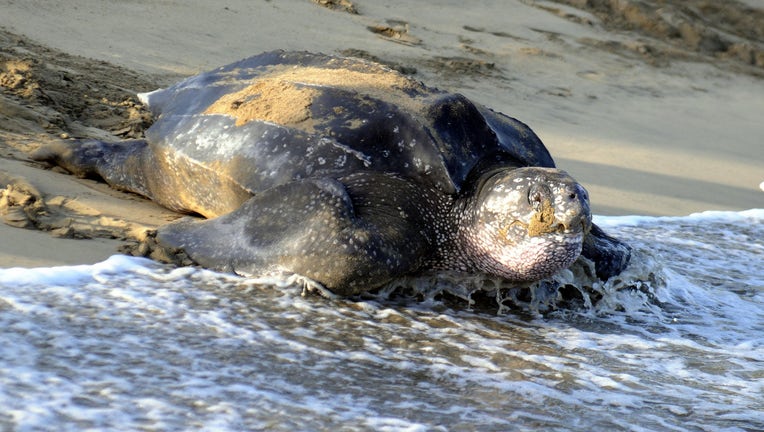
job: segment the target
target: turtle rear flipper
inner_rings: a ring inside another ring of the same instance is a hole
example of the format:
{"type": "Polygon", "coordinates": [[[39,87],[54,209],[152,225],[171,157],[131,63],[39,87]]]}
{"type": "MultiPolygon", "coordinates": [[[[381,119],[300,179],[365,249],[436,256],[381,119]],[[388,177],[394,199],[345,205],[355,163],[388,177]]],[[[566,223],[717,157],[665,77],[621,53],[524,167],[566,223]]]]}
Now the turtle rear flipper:
{"type": "Polygon", "coordinates": [[[50,163],[61,167],[78,177],[102,179],[115,188],[140,194],[152,199],[147,180],[147,176],[155,167],[151,160],[152,156],[148,150],[148,144],[143,140],[132,140],[115,143],[104,142],[99,140],[88,139],[80,140],[60,141],[45,145],[30,155],[33,160],[50,163]]]}
{"type": "Polygon", "coordinates": [[[196,213],[210,218],[230,212],[250,197],[251,193],[237,182],[222,173],[212,172],[210,167],[196,163],[178,153],[168,156],[165,152],[157,151],[144,140],[132,140],[113,143],[96,140],[73,140],[56,142],[42,147],[31,155],[32,159],[60,166],[78,177],[102,179],[115,189],[136,193],[146,197],[171,210],[183,213],[196,213]]]}
{"type": "MultiPolygon", "coordinates": [[[[217,218],[199,222],[186,220],[164,226],[158,230],[157,241],[164,247],[181,249],[193,260],[204,267],[246,275],[260,275],[285,272],[304,276],[322,284],[338,295],[354,295],[382,285],[414,270],[420,265],[423,249],[429,247],[426,238],[402,216],[392,220],[390,206],[365,205],[370,202],[359,195],[352,197],[344,184],[332,179],[311,179],[293,182],[270,189],[252,198],[235,211],[217,218]],[[378,222],[385,221],[385,226],[379,226],[378,222]]],[[[401,203],[390,202],[397,212],[406,212],[397,208],[401,203]]]]}

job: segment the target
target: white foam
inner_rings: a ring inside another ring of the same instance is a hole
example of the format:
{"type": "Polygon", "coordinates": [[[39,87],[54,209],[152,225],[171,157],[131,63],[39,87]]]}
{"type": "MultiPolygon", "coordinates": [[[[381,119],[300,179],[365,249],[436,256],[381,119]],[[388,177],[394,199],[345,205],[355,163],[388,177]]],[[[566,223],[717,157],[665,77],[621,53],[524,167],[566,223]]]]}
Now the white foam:
{"type": "Polygon", "coordinates": [[[6,284],[10,285],[25,284],[45,284],[74,285],[88,279],[92,279],[96,275],[100,273],[121,273],[143,268],[153,262],[151,260],[120,255],[115,255],[102,262],[91,265],[66,266],[31,268],[0,268],[0,286],[6,284]]]}
{"type": "Polygon", "coordinates": [[[593,222],[602,227],[634,225],[654,223],[686,221],[689,222],[709,222],[716,221],[737,222],[749,220],[760,221],[764,220],[764,208],[756,208],[737,212],[727,211],[707,211],[695,213],[685,216],[609,216],[593,215],[593,222]]]}
{"type": "Polygon", "coordinates": [[[159,90],[154,90],[156,91],[137,93],[136,95],[140,102],[145,105],[149,107],[149,100],[151,96],[151,94],[159,90]]]}

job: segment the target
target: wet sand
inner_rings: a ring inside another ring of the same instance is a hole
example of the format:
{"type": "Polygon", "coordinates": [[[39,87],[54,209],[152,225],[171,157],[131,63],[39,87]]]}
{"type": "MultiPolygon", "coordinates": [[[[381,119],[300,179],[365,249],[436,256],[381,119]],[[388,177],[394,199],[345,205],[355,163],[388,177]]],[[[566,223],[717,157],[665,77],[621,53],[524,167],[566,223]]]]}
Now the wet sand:
{"type": "Polygon", "coordinates": [[[398,1],[252,1],[157,3],[153,1],[0,1],[0,168],[0,267],[92,263],[134,246],[157,226],[179,217],[139,197],[111,190],[103,184],[48,170],[25,156],[41,144],[59,139],[82,138],[121,139],[139,137],[151,120],[133,94],[165,86],[186,76],[271,49],[293,49],[375,58],[432,86],[455,91],[528,123],[542,138],[560,166],[569,171],[589,189],[595,214],[681,215],[706,210],[739,210],[764,207],[764,140],[764,1],[727,2],[693,1],[486,1],[476,8],[457,2],[435,8],[398,1]]]}

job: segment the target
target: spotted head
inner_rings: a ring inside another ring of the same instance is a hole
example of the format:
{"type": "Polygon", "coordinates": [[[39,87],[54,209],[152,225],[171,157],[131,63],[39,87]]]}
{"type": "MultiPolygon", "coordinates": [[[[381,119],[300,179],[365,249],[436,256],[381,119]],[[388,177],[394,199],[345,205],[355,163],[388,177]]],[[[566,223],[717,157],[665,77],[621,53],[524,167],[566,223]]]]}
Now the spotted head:
{"type": "Polygon", "coordinates": [[[564,171],[550,168],[527,167],[515,169],[502,169],[485,175],[474,194],[469,199],[461,217],[459,229],[459,256],[473,269],[517,281],[533,281],[549,276],[573,263],[581,252],[584,237],[591,228],[591,215],[587,191],[564,171]]]}

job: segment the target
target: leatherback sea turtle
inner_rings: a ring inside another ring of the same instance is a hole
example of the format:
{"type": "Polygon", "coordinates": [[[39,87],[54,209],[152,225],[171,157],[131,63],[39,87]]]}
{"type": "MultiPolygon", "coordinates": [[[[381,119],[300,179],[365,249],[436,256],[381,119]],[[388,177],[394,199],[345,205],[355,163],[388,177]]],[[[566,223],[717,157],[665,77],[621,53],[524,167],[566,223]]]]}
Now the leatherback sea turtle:
{"type": "Polygon", "coordinates": [[[518,282],[542,279],[572,264],[581,253],[595,263],[598,276],[605,279],[621,272],[629,261],[630,248],[592,225],[587,191],[565,172],[557,169],[545,146],[526,124],[455,94],[434,89],[378,64],[362,60],[307,53],[275,51],[251,57],[142,96],[156,118],[142,140],[108,143],[94,140],[62,142],[39,151],[35,158],[53,162],[80,176],[100,176],[112,186],[141,194],[172,210],[203,215],[208,221],[183,220],[160,228],[156,240],[163,246],[181,249],[201,266],[243,274],[290,273],[305,276],[338,294],[351,295],[380,286],[396,278],[438,269],[490,274],[518,282]]]}

